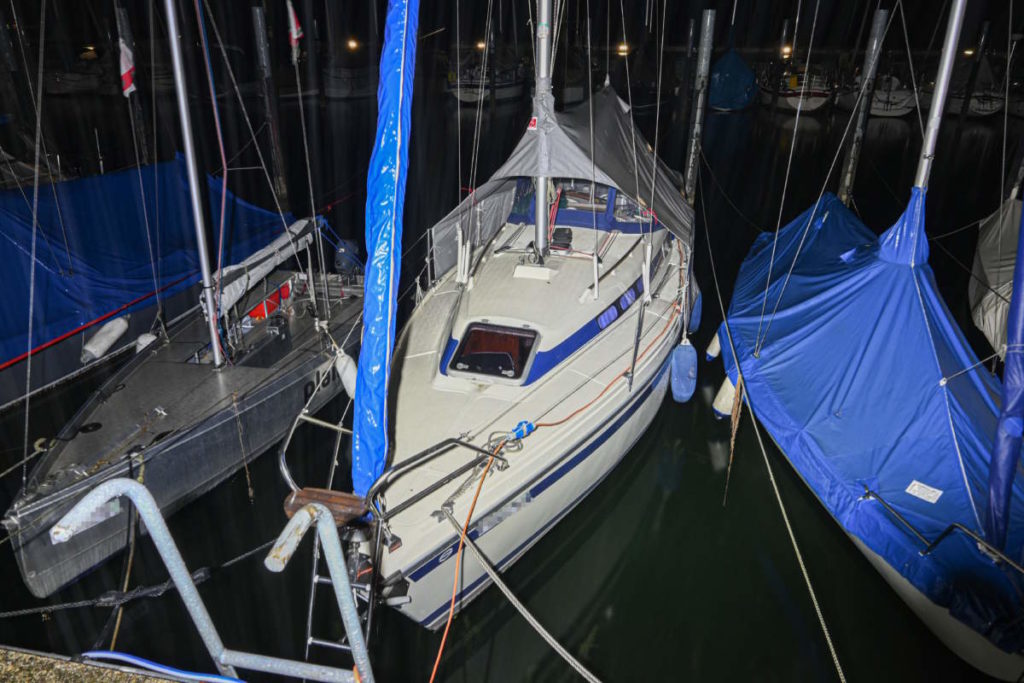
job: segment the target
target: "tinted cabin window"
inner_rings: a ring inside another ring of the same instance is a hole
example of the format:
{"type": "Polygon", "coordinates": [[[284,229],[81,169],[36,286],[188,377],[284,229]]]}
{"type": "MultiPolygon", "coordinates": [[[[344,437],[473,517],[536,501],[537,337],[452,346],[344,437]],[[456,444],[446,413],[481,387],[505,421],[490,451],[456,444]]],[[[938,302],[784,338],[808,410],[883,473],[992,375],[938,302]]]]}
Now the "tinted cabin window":
{"type": "Polygon", "coordinates": [[[449,366],[449,370],[514,379],[521,379],[536,339],[536,332],[530,330],[510,328],[479,324],[471,324],[464,336],[449,366]]]}

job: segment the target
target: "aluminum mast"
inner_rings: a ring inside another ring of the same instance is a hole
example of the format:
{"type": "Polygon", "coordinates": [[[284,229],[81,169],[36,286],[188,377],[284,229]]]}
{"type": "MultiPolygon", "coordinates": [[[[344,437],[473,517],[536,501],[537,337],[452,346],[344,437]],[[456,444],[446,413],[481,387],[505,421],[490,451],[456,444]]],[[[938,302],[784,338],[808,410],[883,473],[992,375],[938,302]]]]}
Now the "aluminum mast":
{"type": "Polygon", "coordinates": [[[202,303],[205,308],[215,368],[224,364],[217,328],[218,320],[213,294],[213,286],[206,241],[204,212],[201,205],[201,196],[198,170],[195,156],[194,143],[188,107],[186,80],[180,44],[180,34],[173,0],[163,0],[168,28],[177,103],[182,134],[192,212],[194,221],[203,287],[203,296],[202,303]]]}

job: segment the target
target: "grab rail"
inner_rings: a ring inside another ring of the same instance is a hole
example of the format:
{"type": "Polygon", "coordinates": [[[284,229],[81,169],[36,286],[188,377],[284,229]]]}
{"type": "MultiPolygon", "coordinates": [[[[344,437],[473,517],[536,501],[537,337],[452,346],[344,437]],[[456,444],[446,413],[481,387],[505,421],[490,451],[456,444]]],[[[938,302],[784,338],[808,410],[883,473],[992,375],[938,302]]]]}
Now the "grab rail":
{"type": "MultiPolygon", "coordinates": [[[[300,488],[291,474],[287,461],[287,451],[296,430],[301,422],[308,422],[314,425],[333,430],[341,434],[351,434],[351,430],[315,418],[309,414],[309,408],[321,388],[326,385],[328,379],[335,370],[334,363],[338,357],[338,352],[332,356],[331,366],[320,378],[303,407],[294,419],[286,437],[282,442],[278,452],[278,465],[280,473],[292,492],[298,492],[300,488]]],[[[341,381],[339,377],[336,381],[341,381]]]]}
{"type": "Polygon", "coordinates": [[[466,472],[476,467],[492,457],[507,466],[509,462],[501,455],[456,438],[448,438],[415,454],[406,460],[385,471],[372,485],[366,495],[367,506],[375,509],[380,521],[385,521],[405,510],[466,472]],[[396,506],[393,510],[385,511],[375,503],[391,483],[403,474],[460,446],[474,452],[476,456],[472,459],[396,506]]]}
{"type": "MultiPolygon", "coordinates": [[[[125,495],[134,504],[215,665],[222,675],[237,678],[235,667],[274,674],[321,681],[339,681],[346,683],[357,680],[353,671],[228,649],[224,645],[152,495],[146,487],[132,479],[116,478],[99,485],[84,497],[50,529],[51,543],[67,542],[77,533],[93,525],[99,510],[112,500],[125,495]]],[[[368,654],[359,625],[358,615],[349,583],[344,555],[332,516],[322,505],[311,504],[306,506],[288,522],[265,561],[266,568],[276,572],[282,571],[306,531],[315,520],[337,599],[361,681],[373,682],[373,676],[368,654]]]]}
{"type": "Polygon", "coordinates": [[[983,547],[985,553],[995,557],[1004,562],[1024,576],[1024,568],[970,529],[957,522],[950,523],[933,541],[929,540],[904,517],[877,493],[865,486],[865,499],[874,499],[880,502],[886,511],[906,527],[925,547],[918,552],[922,556],[926,556],[932,553],[941,542],[958,530],[983,547]]]}

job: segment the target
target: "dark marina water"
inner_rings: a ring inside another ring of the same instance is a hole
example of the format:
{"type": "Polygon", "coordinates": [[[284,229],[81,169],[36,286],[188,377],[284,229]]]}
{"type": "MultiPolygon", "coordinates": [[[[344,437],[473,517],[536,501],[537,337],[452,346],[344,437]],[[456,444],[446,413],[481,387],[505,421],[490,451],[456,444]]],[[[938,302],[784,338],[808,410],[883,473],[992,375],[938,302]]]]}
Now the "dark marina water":
{"type": "MultiPolygon", "coordinates": [[[[648,432],[606,481],[506,574],[507,582],[543,624],[601,677],[608,680],[835,680],[834,669],[778,509],[748,415],[740,424],[727,501],[723,506],[729,451],[729,424],[713,420],[709,403],[722,377],[720,362],[701,363],[701,386],[689,405],[666,402],[648,432]]],[[[770,447],[768,457],[845,672],[851,680],[977,680],[981,676],[946,649],[900,601],[825,512],[777,451],[770,447]]],[[[774,230],[793,131],[793,117],[759,109],[708,118],[704,149],[715,177],[704,171],[703,191],[710,242],[726,306],[736,272],[758,226],[774,230]]],[[[475,110],[462,108],[460,182],[456,109],[429,48],[420,53],[405,222],[406,282],[422,267],[423,245],[415,239],[455,204],[460,185],[470,185],[475,110]]],[[[301,659],[310,568],[308,539],[282,576],[265,572],[259,555],[212,573],[200,589],[227,646],[301,659]]],[[[168,521],[190,569],[218,565],[276,536],[286,521],[280,505],[287,492],[270,453],[250,467],[256,496],[250,502],[241,472],[168,521]]],[[[492,587],[455,619],[441,671],[452,681],[565,680],[572,674],[492,587]]],[[[335,203],[329,215],[332,225],[347,237],[361,234],[366,173],[375,120],[374,101],[326,102],[308,98],[317,204],[335,203]]],[[[1002,118],[956,126],[947,116],[941,135],[928,202],[929,232],[944,233],[992,211],[999,201],[1002,118]]],[[[855,192],[857,207],[866,224],[881,232],[899,216],[907,199],[921,139],[916,118],[870,121],[855,192]]],[[[116,648],[187,669],[214,670],[175,592],[136,601],[126,606],[116,648]]],[[[0,621],[0,643],[71,654],[109,644],[109,608],[84,608],[0,621]]],[[[818,197],[846,124],[846,113],[801,118],[782,219],[785,224],[818,197]]],[[[440,637],[384,609],[373,647],[378,676],[386,681],[427,679],[440,637]]],[[[950,309],[982,357],[990,352],[970,322],[966,301],[968,275],[954,261],[970,264],[976,232],[972,228],[941,242],[952,256],[933,245],[931,261],[950,309]]],[[[499,165],[515,143],[528,117],[528,102],[480,112],[477,184],[499,165]]],[[[52,435],[102,378],[92,375],[32,403],[30,439],[52,435]]],[[[323,485],[332,439],[303,428],[292,450],[293,468],[300,482],[323,485]]],[[[704,320],[695,342],[702,350],[720,321],[702,211],[698,208],[697,275],[704,294],[704,320]]],[[[86,599],[120,587],[124,559],[117,558],[49,600],[53,604],[86,599]]],[[[0,612],[39,604],[24,589],[7,544],[0,546],[0,612]]],[[[304,165],[295,102],[282,104],[282,128],[292,188],[303,189],[304,165]]],[[[135,556],[130,586],[157,584],[167,575],[148,539],[141,539],[135,556]]],[[[0,468],[20,459],[23,413],[2,415],[0,468]]],[[[660,136],[666,158],[681,159],[680,115],[665,111],[660,136]]],[[[0,481],[0,507],[5,508],[21,482],[17,473],[0,481]]],[[[1020,126],[1011,119],[1008,148],[1011,158],[1020,140],[1020,126]]],[[[326,608],[318,618],[321,634],[338,629],[326,608]]],[[[344,406],[338,399],[322,417],[335,420],[344,406]]],[[[651,140],[653,115],[640,122],[651,140]]]]}

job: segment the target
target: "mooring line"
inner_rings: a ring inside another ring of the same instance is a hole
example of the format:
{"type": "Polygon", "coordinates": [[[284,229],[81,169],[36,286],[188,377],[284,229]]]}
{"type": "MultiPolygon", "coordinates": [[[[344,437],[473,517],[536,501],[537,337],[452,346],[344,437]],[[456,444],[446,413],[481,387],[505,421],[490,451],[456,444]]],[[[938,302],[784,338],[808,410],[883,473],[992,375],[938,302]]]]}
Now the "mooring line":
{"type": "Polygon", "coordinates": [[[717,299],[735,364],[743,399],[748,408],[775,498],[818,620],[838,677],[842,683],[847,681],[843,670],[827,624],[815,592],[806,566],[779,490],[750,400],[726,314],[710,242],[706,208],[703,198],[703,187],[698,173],[698,182],[701,187],[701,202],[706,240],[717,299]]]}

